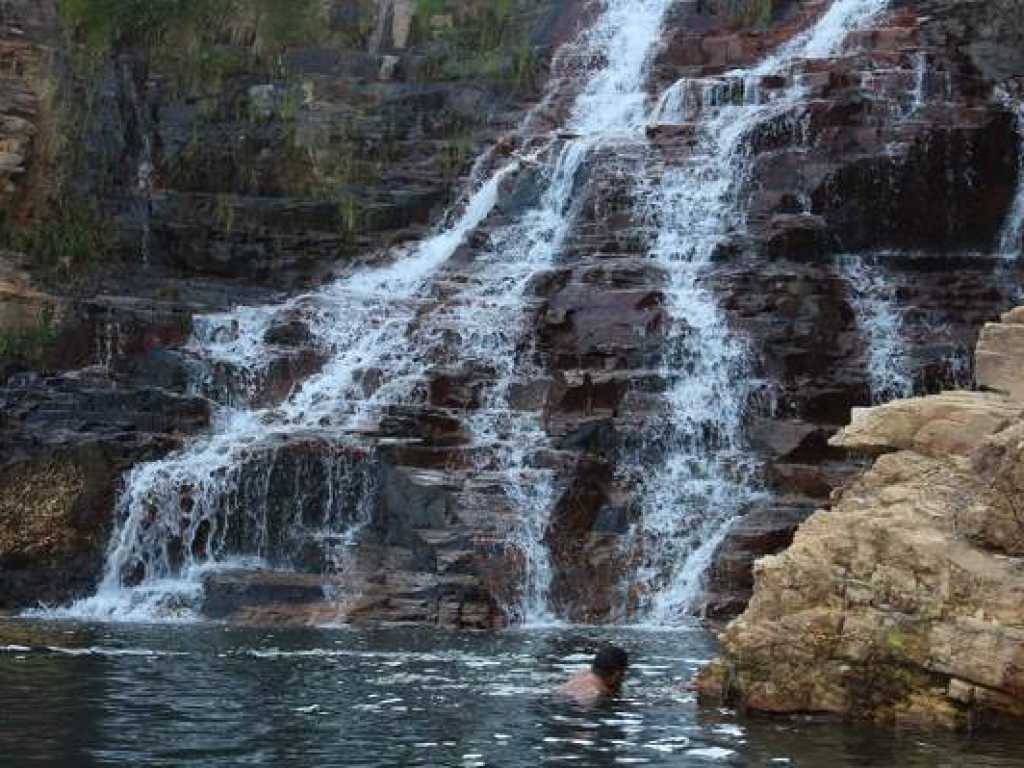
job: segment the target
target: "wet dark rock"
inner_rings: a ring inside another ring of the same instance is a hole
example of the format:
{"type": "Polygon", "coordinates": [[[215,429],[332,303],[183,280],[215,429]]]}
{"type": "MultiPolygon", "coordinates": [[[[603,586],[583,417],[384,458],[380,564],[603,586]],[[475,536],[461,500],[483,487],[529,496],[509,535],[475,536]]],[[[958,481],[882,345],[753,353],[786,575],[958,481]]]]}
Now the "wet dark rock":
{"type": "Polygon", "coordinates": [[[787,258],[792,260],[817,259],[830,252],[832,235],[823,217],[806,214],[779,213],[772,217],[761,250],[767,259],[787,258]]]}
{"type": "Polygon", "coordinates": [[[709,575],[705,611],[708,617],[714,619],[731,618],[744,609],[754,588],[754,562],[767,553],[779,552],[789,546],[799,525],[816,510],[811,501],[786,503],[783,498],[778,503],[768,504],[747,512],[733,527],[720,547],[709,575]]]}
{"type": "Polygon", "coordinates": [[[289,347],[298,347],[309,345],[312,341],[312,335],[308,326],[302,320],[294,320],[271,327],[264,336],[264,342],[268,344],[289,347]]]}
{"type": "Polygon", "coordinates": [[[323,577],[273,572],[228,571],[211,574],[204,579],[201,612],[206,617],[219,620],[244,617],[246,614],[276,606],[286,610],[323,601],[325,585],[323,577]]]}
{"type": "Polygon", "coordinates": [[[382,532],[382,538],[388,543],[398,543],[409,536],[414,536],[417,529],[443,529],[451,522],[453,514],[451,493],[440,483],[438,475],[407,468],[393,467],[388,469],[384,480],[383,509],[386,530],[382,532]]]}
{"type": "Polygon", "coordinates": [[[14,377],[0,392],[0,487],[4,488],[0,507],[0,607],[13,610],[43,603],[57,605],[89,594],[100,577],[121,475],[136,462],[156,459],[179,446],[186,433],[204,427],[210,415],[206,401],[180,397],[155,389],[128,390],[74,379],[48,380],[30,376],[14,377]]]}

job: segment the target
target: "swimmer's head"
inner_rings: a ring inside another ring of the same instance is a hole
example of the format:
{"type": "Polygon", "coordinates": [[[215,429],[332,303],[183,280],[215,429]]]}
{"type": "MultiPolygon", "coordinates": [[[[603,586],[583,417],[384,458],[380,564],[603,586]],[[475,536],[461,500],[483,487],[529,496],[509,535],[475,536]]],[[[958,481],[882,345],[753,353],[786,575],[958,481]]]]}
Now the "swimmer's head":
{"type": "Polygon", "coordinates": [[[606,645],[599,650],[592,664],[592,672],[611,684],[621,683],[628,665],[628,655],[626,651],[614,645],[606,645]]]}

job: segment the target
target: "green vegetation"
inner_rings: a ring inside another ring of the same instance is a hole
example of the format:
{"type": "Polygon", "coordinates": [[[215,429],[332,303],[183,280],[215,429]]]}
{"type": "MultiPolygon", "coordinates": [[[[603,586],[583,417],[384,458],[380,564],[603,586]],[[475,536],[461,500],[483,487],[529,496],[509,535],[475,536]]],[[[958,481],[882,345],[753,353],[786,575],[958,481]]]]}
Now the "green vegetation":
{"type": "Polygon", "coordinates": [[[46,220],[37,221],[15,232],[11,244],[16,250],[32,253],[38,263],[53,277],[69,277],[86,271],[102,262],[109,255],[111,245],[103,231],[96,211],[88,205],[72,203],[66,200],[52,207],[46,220]]]}
{"type": "Polygon", "coordinates": [[[319,30],[319,3],[315,0],[154,0],[60,0],[61,17],[68,28],[74,30],[79,41],[91,48],[105,51],[115,42],[152,47],[177,44],[193,39],[250,46],[260,52],[273,51],[288,43],[316,38],[319,30]]]}
{"type": "MultiPolygon", "coordinates": [[[[288,48],[323,46],[367,49],[376,27],[376,0],[352,0],[330,15],[323,0],[58,0],[72,76],[61,81],[52,105],[60,111],[52,154],[67,181],[85,174],[102,197],[110,183],[120,183],[116,158],[95,157],[107,152],[105,143],[92,141],[96,110],[108,109],[97,84],[122,73],[107,71],[117,55],[130,50],[145,64],[131,74],[159,78],[162,99],[180,101],[191,130],[161,146],[160,185],[209,196],[214,227],[231,236],[245,225],[239,196],[284,194],[328,201],[337,208],[337,228],[344,241],[354,243],[375,225],[376,208],[367,193],[388,167],[406,156],[408,133],[402,120],[392,121],[385,102],[381,129],[368,132],[361,114],[353,117],[354,128],[307,118],[307,104],[317,96],[315,76],[301,83],[288,71],[288,48]],[[232,121],[246,124],[227,150],[216,133],[232,121]],[[110,179],[95,172],[111,168],[110,179]],[[218,140],[206,141],[212,131],[218,140]]],[[[534,88],[541,60],[529,37],[539,0],[415,0],[407,54],[398,73],[412,81],[471,80],[493,84],[505,90],[534,88]]],[[[63,183],[49,187],[46,207],[57,206],[46,227],[31,225],[17,246],[38,256],[55,279],[66,279],[88,271],[103,255],[116,252],[102,234],[91,205],[74,202],[80,193],[63,183]]],[[[444,179],[453,179],[463,172],[473,153],[473,117],[446,116],[423,125],[428,139],[442,145],[435,167],[444,179]]],[[[351,108],[375,113],[380,107],[372,72],[369,81],[351,83],[351,108]]]]}
{"type": "Polygon", "coordinates": [[[61,18],[72,39],[78,67],[82,72],[99,65],[113,48],[119,46],[137,46],[149,49],[153,59],[166,71],[176,74],[182,90],[192,93],[202,86],[218,89],[221,83],[232,75],[278,67],[278,55],[289,44],[322,40],[326,36],[319,0],[135,0],[59,0],[61,18]]]}
{"type": "Polygon", "coordinates": [[[467,134],[461,137],[453,138],[451,142],[444,147],[441,158],[441,170],[445,179],[453,180],[458,176],[470,161],[474,154],[474,147],[471,140],[471,135],[467,134]]]}
{"type": "Polygon", "coordinates": [[[33,324],[25,328],[0,332],[0,363],[6,363],[18,361],[27,364],[39,364],[45,355],[49,347],[56,338],[56,331],[52,311],[44,310],[39,315],[33,324]]]}
{"type": "Polygon", "coordinates": [[[363,226],[363,213],[361,205],[353,194],[345,194],[338,206],[341,234],[347,244],[353,242],[363,226]]]}
{"type": "Polygon", "coordinates": [[[234,228],[236,213],[236,195],[228,193],[217,194],[214,214],[222,230],[226,234],[231,234],[234,228]]]}
{"type": "Polygon", "coordinates": [[[716,13],[726,15],[733,23],[749,28],[762,29],[770,23],[774,10],[774,0],[713,0],[712,4],[716,13]]]}
{"type": "Polygon", "coordinates": [[[481,79],[513,83],[516,87],[525,88],[532,85],[538,65],[537,58],[528,38],[528,30],[516,22],[514,0],[491,0],[487,2],[468,3],[449,0],[417,0],[413,21],[412,42],[416,44],[436,43],[420,73],[421,78],[446,80],[481,79]]]}

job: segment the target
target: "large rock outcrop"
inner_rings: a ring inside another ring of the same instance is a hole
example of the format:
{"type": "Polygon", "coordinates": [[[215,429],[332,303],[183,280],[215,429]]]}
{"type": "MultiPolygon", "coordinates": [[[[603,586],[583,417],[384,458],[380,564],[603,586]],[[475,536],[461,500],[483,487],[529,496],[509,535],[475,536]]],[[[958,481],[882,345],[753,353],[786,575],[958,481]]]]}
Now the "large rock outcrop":
{"type": "Polygon", "coordinates": [[[1021,311],[1005,314],[1003,323],[986,325],[978,351],[979,384],[990,392],[952,392],[854,411],[852,424],[831,441],[836,445],[878,457],[873,466],[836,494],[832,510],[820,511],[801,526],[790,549],[757,562],[755,593],[745,613],[726,628],[722,636],[723,656],[701,674],[702,696],[769,713],[823,712],[896,724],[970,726],[1001,716],[1024,717],[1024,519],[1020,507],[1024,484],[1024,403],[1016,386],[1024,373],[1024,358],[1016,347],[1021,311]]]}

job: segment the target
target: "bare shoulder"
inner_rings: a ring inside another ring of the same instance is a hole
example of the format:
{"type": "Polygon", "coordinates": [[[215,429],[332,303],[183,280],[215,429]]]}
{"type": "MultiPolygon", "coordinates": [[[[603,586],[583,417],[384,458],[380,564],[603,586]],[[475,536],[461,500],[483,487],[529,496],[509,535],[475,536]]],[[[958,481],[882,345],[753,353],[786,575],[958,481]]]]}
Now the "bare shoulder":
{"type": "Polygon", "coordinates": [[[588,670],[576,674],[569,680],[555,691],[555,695],[560,698],[581,703],[590,703],[598,699],[605,694],[605,689],[599,678],[588,670]]]}

